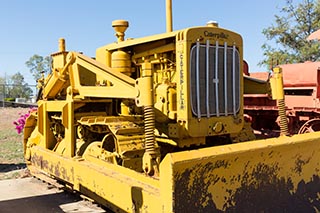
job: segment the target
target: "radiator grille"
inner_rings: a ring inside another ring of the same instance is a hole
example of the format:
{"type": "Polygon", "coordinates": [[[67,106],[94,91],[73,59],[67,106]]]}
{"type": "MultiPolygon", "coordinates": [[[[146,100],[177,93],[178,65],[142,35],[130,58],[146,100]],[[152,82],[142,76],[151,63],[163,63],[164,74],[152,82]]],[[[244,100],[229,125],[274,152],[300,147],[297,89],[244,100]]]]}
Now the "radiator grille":
{"type": "Polygon", "coordinates": [[[240,58],[238,50],[235,46],[227,46],[227,43],[220,45],[216,41],[215,45],[210,45],[209,40],[208,40],[205,45],[198,42],[191,48],[190,61],[191,81],[191,106],[193,115],[199,118],[203,117],[236,115],[240,108],[240,74],[240,58]]]}

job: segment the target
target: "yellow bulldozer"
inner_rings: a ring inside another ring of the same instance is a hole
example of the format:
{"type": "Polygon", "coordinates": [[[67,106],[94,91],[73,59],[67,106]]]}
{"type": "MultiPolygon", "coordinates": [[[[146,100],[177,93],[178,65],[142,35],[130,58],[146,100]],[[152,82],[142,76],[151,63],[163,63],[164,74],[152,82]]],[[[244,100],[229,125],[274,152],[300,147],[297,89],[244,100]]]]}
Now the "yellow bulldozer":
{"type": "MultiPolygon", "coordinates": [[[[118,20],[112,22],[117,38],[117,42],[97,48],[95,58],[91,58],[77,52],[67,52],[64,39],[59,39],[59,52],[52,54],[52,72],[39,82],[38,109],[28,117],[24,130],[24,150],[26,162],[32,174],[36,176],[46,175],[62,182],[74,190],[78,191],[115,212],[229,212],[320,212],[320,181],[319,177],[320,147],[320,132],[289,136],[286,132],[284,119],[282,136],[263,140],[257,140],[244,113],[243,106],[244,92],[257,91],[261,82],[243,77],[243,43],[240,34],[221,28],[214,22],[209,22],[206,26],[192,27],[180,30],[172,31],[171,1],[167,1],[167,33],[133,39],[125,39],[125,31],[129,25],[128,21],[118,20]]],[[[281,101],[281,69],[277,68],[274,77],[274,84],[273,96],[281,101]]]]}

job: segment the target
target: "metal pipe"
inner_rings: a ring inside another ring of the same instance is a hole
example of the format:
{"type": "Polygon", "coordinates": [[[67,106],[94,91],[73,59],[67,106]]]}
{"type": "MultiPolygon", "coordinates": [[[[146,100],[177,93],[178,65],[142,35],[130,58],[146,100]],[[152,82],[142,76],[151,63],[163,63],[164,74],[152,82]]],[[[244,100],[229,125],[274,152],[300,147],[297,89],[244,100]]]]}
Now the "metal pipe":
{"type": "Polygon", "coordinates": [[[209,91],[210,93],[209,86],[209,67],[210,63],[209,65],[210,59],[209,61],[210,45],[210,40],[207,40],[206,43],[206,106],[207,118],[211,117],[210,116],[210,107],[209,98],[210,96],[209,91]]]}
{"type": "Polygon", "coordinates": [[[233,115],[236,116],[236,105],[235,100],[236,102],[235,86],[236,85],[235,80],[236,82],[235,75],[236,75],[235,68],[235,56],[236,48],[234,43],[233,47],[233,51],[232,58],[233,56],[232,65],[232,85],[233,93],[232,91],[233,95],[233,115]]]}
{"type": "Polygon", "coordinates": [[[201,117],[200,99],[200,69],[199,65],[200,61],[199,63],[200,47],[200,43],[201,42],[197,41],[196,46],[196,94],[197,98],[196,96],[197,102],[197,116],[199,120],[201,117]]]}
{"type": "Polygon", "coordinates": [[[173,29],[172,24],[173,26],[172,21],[172,0],[166,0],[166,32],[172,32],[172,27],[173,29]]]}
{"type": "Polygon", "coordinates": [[[65,47],[65,39],[64,38],[60,38],[59,41],[59,52],[65,52],[66,48],[65,47]]]}
{"type": "Polygon", "coordinates": [[[227,95],[228,90],[227,85],[228,81],[227,68],[227,42],[225,42],[224,45],[224,97],[225,101],[224,105],[225,109],[225,116],[229,115],[228,114],[228,93],[227,95]]]}
{"type": "Polygon", "coordinates": [[[216,50],[215,48],[216,53],[214,54],[216,54],[215,61],[215,81],[216,97],[215,95],[216,99],[216,116],[218,117],[220,116],[219,107],[219,85],[218,70],[219,52],[219,44],[217,40],[216,42],[216,50]]]}

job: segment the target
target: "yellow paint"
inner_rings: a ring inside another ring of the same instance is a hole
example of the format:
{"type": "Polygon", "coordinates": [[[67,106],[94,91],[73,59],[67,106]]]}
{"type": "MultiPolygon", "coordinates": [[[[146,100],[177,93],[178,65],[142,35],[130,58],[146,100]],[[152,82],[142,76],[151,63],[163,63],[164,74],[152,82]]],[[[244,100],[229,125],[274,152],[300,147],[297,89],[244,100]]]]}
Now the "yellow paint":
{"type": "MultiPolygon", "coordinates": [[[[271,211],[280,206],[289,212],[292,205],[290,201],[304,197],[303,202],[319,198],[319,193],[313,196],[311,188],[319,188],[319,183],[320,133],[314,133],[263,140],[255,140],[250,124],[244,121],[243,108],[243,96],[245,90],[251,92],[256,88],[262,92],[269,91],[269,86],[264,82],[257,82],[251,79],[243,81],[243,43],[240,35],[211,23],[206,26],[192,27],[171,32],[172,23],[167,25],[168,33],[135,39],[125,39],[124,34],[129,22],[122,20],[112,22],[116,32],[117,42],[97,48],[95,60],[76,52],[66,52],[64,41],[60,39],[59,52],[52,54],[53,62],[53,72],[43,81],[38,108],[27,120],[24,135],[25,158],[33,174],[40,170],[54,177],[64,181],[74,189],[79,191],[117,212],[182,212],[247,211],[271,211]],[[270,189],[277,190],[278,194],[289,195],[279,203],[276,196],[269,196],[270,189]],[[267,196],[270,209],[257,205],[265,202],[267,196]],[[301,190],[308,190],[303,196],[299,194],[301,190]]],[[[282,78],[281,70],[275,69],[273,84],[277,85],[274,97],[280,98],[284,95],[279,86],[282,78]]],[[[318,208],[313,203],[308,203],[303,207],[318,208]]]]}
{"type": "Polygon", "coordinates": [[[273,70],[273,76],[270,80],[270,82],[272,89],[272,98],[275,100],[284,99],[283,81],[283,77],[282,68],[280,67],[275,67],[273,70]]]}

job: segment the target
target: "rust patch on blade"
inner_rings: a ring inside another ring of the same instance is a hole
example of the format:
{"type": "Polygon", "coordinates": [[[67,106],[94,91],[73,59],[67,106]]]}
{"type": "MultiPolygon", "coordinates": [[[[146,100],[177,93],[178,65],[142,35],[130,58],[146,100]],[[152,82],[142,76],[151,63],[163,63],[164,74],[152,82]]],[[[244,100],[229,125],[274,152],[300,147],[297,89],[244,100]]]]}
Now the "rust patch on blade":
{"type": "Polygon", "coordinates": [[[298,155],[297,157],[296,155],[295,166],[293,170],[294,172],[299,174],[300,175],[301,175],[303,166],[309,163],[311,158],[311,157],[305,160],[301,158],[303,157],[300,155],[298,155]]]}
{"type": "Polygon", "coordinates": [[[229,196],[224,206],[224,211],[239,212],[250,212],[254,210],[256,212],[313,212],[320,210],[320,199],[319,195],[320,191],[320,180],[318,175],[314,175],[308,183],[302,180],[298,183],[298,187],[296,191],[293,191],[293,184],[291,179],[278,176],[277,171],[278,170],[277,165],[273,166],[269,166],[264,164],[258,164],[251,174],[247,174],[241,181],[241,186],[234,192],[229,194],[229,196]]]}
{"type": "Polygon", "coordinates": [[[191,168],[186,170],[180,174],[175,174],[175,179],[177,180],[175,186],[175,195],[174,195],[176,203],[174,210],[176,212],[181,212],[185,211],[192,212],[219,212],[213,200],[212,195],[208,190],[211,185],[219,181],[225,181],[224,178],[217,175],[214,175],[212,171],[219,168],[228,168],[229,164],[228,162],[223,160],[219,160],[214,163],[208,163],[204,165],[198,164],[191,168]]]}
{"type": "MultiPolygon", "coordinates": [[[[279,175],[280,168],[278,163],[271,164],[259,163],[253,167],[249,166],[250,162],[244,165],[242,174],[233,174],[227,162],[220,161],[215,163],[199,164],[187,169],[181,173],[177,172],[174,174],[175,184],[174,189],[175,211],[180,212],[184,211],[197,212],[290,212],[313,212],[320,211],[320,179],[318,174],[314,174],[310,179],[306,181],[302,179],[298,182],[296,191],[294,185],[290,177],[284,177],[279,175]],[[217,194],[213,191],[209,191],[209,188],[220,182],[226,187],[224,195],[217,194]],[[215,203],[213,198],[217,196],[224,196],[224,203],[215,203]],[[213,173],[216,168],[222,168],[226,169],[224,173],[220,171],[220,175],[213,173]],[[228,188],[236,182],[241,185],[236,188],[228,188]],[[229,178],[225,179],[226,174],[229,174],[229,178]],[[217,206],[223,207],[218,210],[217,206]]],[[[306,162],[302,163],[298,160],[296,164],[302,167],[306,162]]]]}

